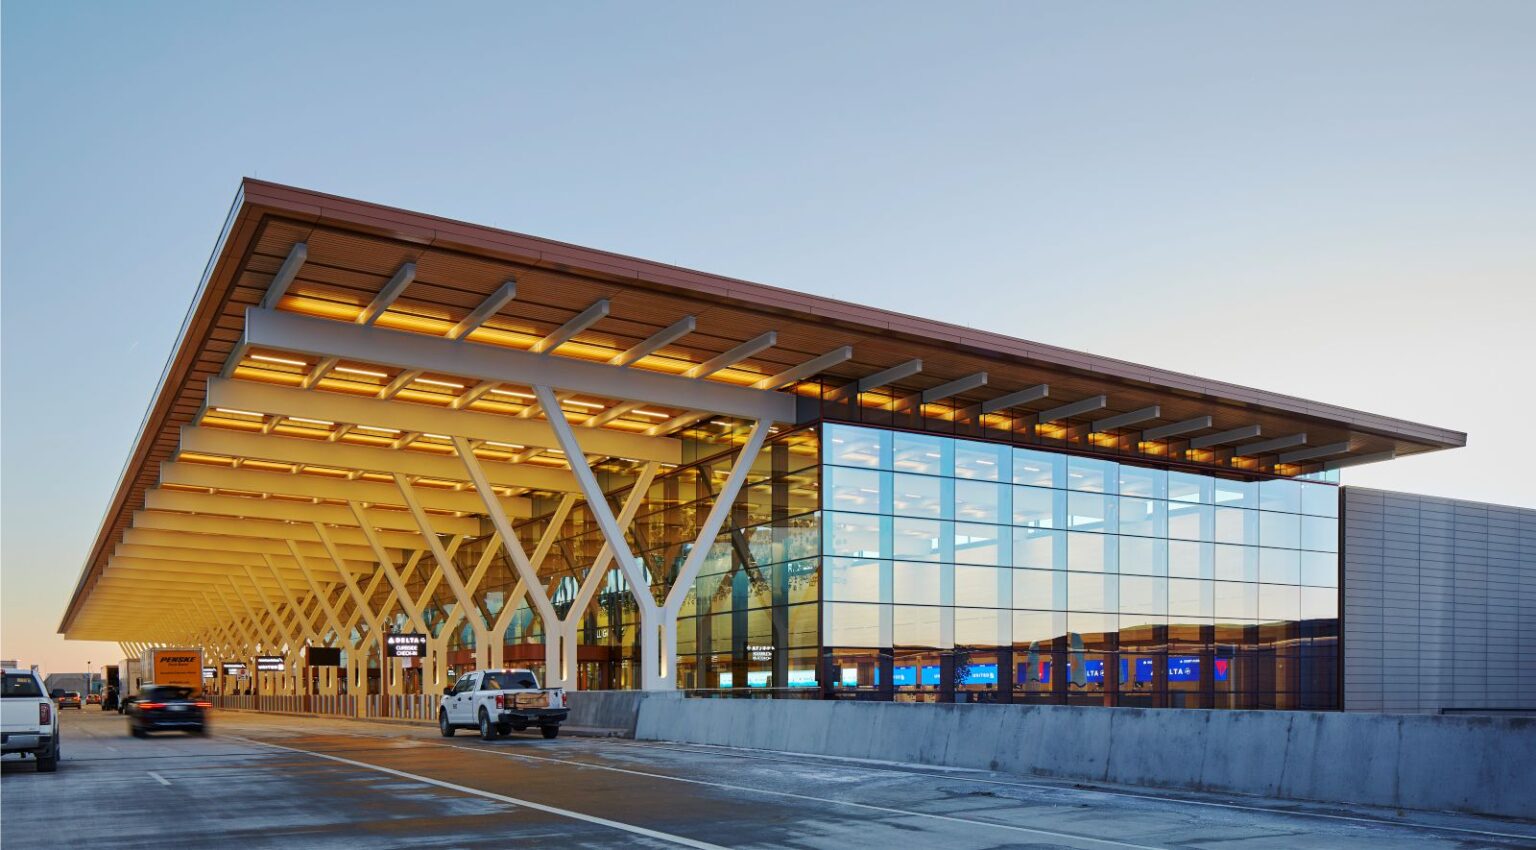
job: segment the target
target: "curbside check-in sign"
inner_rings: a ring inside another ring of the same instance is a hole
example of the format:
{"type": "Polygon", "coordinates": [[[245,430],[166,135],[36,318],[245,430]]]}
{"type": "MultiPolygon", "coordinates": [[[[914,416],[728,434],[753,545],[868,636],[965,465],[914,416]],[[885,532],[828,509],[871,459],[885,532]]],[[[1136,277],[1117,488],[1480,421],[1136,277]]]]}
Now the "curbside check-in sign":
{"type": "Polygon", "coordinates": [[[419,658],[425,655],[427,641],[425,635],[419,634],[390,634],[385,637],[388,657],[403,658],[419,658]]]}

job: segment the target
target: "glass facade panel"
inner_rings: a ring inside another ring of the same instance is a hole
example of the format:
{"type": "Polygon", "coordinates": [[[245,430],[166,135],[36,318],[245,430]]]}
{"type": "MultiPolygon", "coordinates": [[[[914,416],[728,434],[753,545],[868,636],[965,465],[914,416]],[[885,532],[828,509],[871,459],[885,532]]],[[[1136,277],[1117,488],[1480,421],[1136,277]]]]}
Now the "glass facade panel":
{"type": "Polygon", "coordinates": [[[1014,572],[1012,577],[1013,585],[1013,608],[1065,610],[1067,602],[1067,574],[1061,571],[1047,570],[1023,570],[1014,572]]]}
{"type": "Polygon", "coordinates": [[[997,524],[1009,511],[1008,504],[1009,488],[1004,485],[979,481],[956,481],[954,489],[955,506],[953,518],[961,521],[997,524]]]}
{"type": "Polygon", "coordinates": [[[1062,528],[1065,523],[1067,493],[1059,490],[1024,486],[1014,486],[1012,496],[1013,525],[1020,526],[1046,528],[1062,528]]]}
{"type": "Polygon", "coordinates": [[[1002,608],[1010,607],[1008,584],[1011,579],[1011,570],[990,567],[956,566],[954,572],[954,605],[969,607],[1002,608]]]}
{"type": "Polygon", "coordinates": [[[997,444],[956,441],[954,453],[955,477],[963,479],[974,479],[988,481],[996,481],[1005,480],[1006,470],[1011,466],[1011,452],[1008,446],[997,444]]]}
{"type": "Polygon", "coordinates": [[[1066,488],[1066,456],[1062,454],[1015,448],[1013,460],[1014,484],[1061,489],[1066,488]]]}
{"type": "Polygon", "coordinates": [[[954,441],[943,437],[894,431],[892,468],[897,472],[936,476],[950,476],[954,463],[954,441]]]}
{"type": "MultiPolygon", "coordinates": [[[[945,479],[927,475],[897,473],[893,476],[892,483],[893,502],[892,509],[896,515],[912,517],[952,518],[946,508],[949,501],[945,494],[951,489],[945,479]]],[[[829,467],[828,472],[835,468],[829,467]]]]}
{"type": "MultiPolygon", "coordinates": [[[[1338,490],[1332,483],[1294,480],[1243,480],[938,436],[827,424],[820,499],[823,540],[806,555],[826,571],[819,614],[823,688],[868,690],[878,698],[1191,707],[1336,707],[1338,608],[1338,490]]],[[[775,619],[766,614],[721,624],[728,648],[760,632],[776,642],[775,619]]],[[[754,611],[772,612],[779,598],[752,590],[745,578],[734,594],[754,611]]]]}

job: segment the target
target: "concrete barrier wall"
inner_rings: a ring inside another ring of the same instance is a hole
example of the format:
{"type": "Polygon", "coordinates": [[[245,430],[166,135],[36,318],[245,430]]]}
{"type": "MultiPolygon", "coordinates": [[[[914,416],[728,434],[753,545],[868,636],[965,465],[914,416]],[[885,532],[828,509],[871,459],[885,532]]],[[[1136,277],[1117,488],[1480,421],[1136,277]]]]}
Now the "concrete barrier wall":
{"type": "Polygon", "coordinates": [[[829,701],[688,699],[640,702],[635,738],[982,769],[1086,781],[1236,793],[1269,797],[1536,818],[1536,718],[1032,706],[911,704],[829,701]]]}
{"type": "Polygon", "coordinates": [[[621,730],[624,737],[634,737],[639,709],[642,702],[658,700],[673,704],[682,701],[681,692],[653,692],[616,690],[615,691],[566,691],[567,703],[570,710],[568,725],[579,727],[621,730]]]}

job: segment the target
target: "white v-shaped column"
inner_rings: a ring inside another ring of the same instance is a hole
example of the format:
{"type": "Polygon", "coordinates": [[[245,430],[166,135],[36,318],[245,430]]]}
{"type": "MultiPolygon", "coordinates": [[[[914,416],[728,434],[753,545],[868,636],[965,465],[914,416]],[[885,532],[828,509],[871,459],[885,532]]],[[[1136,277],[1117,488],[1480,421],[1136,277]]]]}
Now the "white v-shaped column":
{"type": "MultiPolygon", "coordinates": [[[[625,538],[624,530],[610,508],[551,386],[535,385],[534,390],[592,513],[628,583],[639,610],[641,633],[641,687],[646,690],[675,689],[676,617],[765,440],[770,424],[767,420],[756,420],[724,486],[720,490],[664,602],[658,606],[648,579],[625,538]]],[[[524,577],[532,590],[535,580],[524,577]]],[[[506,522],[500,510],[493,513],[506,522]]]]}

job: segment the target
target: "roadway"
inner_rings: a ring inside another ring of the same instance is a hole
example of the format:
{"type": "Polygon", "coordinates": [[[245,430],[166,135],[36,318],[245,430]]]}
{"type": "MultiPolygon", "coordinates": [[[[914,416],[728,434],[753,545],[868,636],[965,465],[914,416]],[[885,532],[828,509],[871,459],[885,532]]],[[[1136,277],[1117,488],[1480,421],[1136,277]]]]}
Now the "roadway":
{"type": "Polygon", "coordinates": [[[206,739],[166,733],[143,741],[128,737],[123,719],[89,707],[63,713],[64,757],[56,774],[36,774],[31,763],[5,759],[0,797],[0,841],[6,848],[111,847],[369,848],[650,847],[943,847],[949,850],[1004,847],[1141,848],[1505,848],[1536,848],[1536,823],[1334,806],[1317,806],[1141,789],[1087,787],[1010,775],[607,739],[564,737],[548,742],[531,733],[485,743],[467,732],[443,740],[434,728],[222,712],[206,739]]]}

